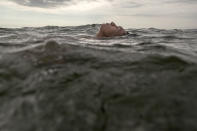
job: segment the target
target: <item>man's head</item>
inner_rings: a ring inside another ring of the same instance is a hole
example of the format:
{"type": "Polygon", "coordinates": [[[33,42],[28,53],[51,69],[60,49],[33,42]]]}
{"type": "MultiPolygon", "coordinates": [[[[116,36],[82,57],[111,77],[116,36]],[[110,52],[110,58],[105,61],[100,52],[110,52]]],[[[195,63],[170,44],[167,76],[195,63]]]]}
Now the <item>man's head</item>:
{"type": "Polygon", "coordinates": [[[102,24],[99,31],[97,35],[98,38],[104,37],[108,37],[119,36],[125,35],[128,33],[120,26],[118,26],[113,22],[110,23],[102,24]]]}

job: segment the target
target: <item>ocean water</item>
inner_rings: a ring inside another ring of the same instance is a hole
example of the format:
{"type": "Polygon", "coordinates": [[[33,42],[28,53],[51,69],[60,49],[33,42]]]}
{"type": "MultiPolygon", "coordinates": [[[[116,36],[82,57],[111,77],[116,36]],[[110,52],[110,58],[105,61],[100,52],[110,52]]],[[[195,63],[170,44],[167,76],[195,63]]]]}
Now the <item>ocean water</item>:
{"type": "Polygon", "coordinates": [[[95,35],[101,25],[94,24],[74,27],[61,27],[51,26],[36,28],[27,27],[25,28],[0,28],[0,131],[197,131],[197,45],[197,29],[184,29],[186,30],[174,29],[170,30],[150,28],[140,29],[127,29],[129,35],[111,38],[96,39],[95,35]]]}

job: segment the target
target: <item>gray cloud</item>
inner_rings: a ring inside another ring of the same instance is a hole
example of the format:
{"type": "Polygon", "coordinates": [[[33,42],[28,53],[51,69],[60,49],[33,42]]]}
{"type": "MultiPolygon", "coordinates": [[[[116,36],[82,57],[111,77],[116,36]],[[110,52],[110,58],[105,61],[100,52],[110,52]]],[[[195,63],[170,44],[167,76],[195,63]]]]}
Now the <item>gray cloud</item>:
{"type": "Polygon", "coordinates": [[[169,17],[174,18],[184,18],[193,19],[197,19],[197,14],[195,13],[167,13],[153,14],[143,13],[139,13],[137,14],[123,15],[121,16],[128,16],[143,17],[152,18],[156,18],[161,17],[159,18],[164,18],[168,17],[169,19],[169,17]]]}
{"type": "MultiPolygon", "coordinates": [[[[81,0],[74,0],[76,1],[72,0],[8,0],[16,3],[17,3],[17,4],[26,6],[35,7],[48,8],[55,7],[59,6],[63,4],[65,5],[74,4],[78,1],[83,1],[81,0]]],[[[92,0],[82,0],[85,1],[94,1],[92,0]]]]}
{"type": "Polygon", "coordinates": [[[165,0],[164,3],[168,3],[171,4],[176,3],[180,3],[191,4],[195,4],[193,3],[197,4],[197,0],[165,0]]]}
{"type": "Polygon", "coordinates": [[[129,1],[125,1],[127,2],[117,3],[119,4],[114,6],[116,6],[124,8],[137,8],[143,6],[143,5],[144,4],[135,2],[129,1]]]}
{"type": "MultiPolygon", "coordinates": [[[[90,2],[93,1],[99,1],[97,0],[8,0],[14,2],[20,5],[32,7],[49,8],[58,7],[56,6],[64,5],[68,5],[77,4],[77,2],[86,1],[90,2]]],[[[105,0],[111,2],[113,6],[117,7],[128,8],[137,8],[145,5],[145,4],[139,1],[139,2],[136,0],[133,1],[129,0],[122,0],[124,1],[118,0],[105,0]]],[[[176,3],[193,4],[197,4],[197,0],[162,0],[158,3],[174,4],[176,3]]],[[[157,1],[155,0],[151,0],[153,3],[157,1]]]]}
{"type": "MultiPolygon", "coordinates": [[[[62,5],[68,5],[77,4],[77,2],[85,1],[89,2],[94,1],[99,1],[97,0],[8,0],[14,2],[20,5],[32,7],[49,8],[56,7],[62,5]]],[[[107,0],[105,1],[111,2],[113,6],[117,7],[128,8],[135,8],[140,7],[144,4],[136,2],[135,2],[128,0],[123,1],[119,0],[107,0]]]]}

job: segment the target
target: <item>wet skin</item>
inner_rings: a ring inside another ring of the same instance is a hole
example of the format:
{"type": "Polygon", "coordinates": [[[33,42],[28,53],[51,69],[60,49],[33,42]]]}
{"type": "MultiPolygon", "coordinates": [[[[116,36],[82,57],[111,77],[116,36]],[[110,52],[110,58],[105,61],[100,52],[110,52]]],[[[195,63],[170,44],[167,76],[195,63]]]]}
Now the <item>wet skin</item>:
{"type": "Polygon", "coordinates": [[[125,35],[128,33],[120,26],[118,26],[113,22],[110,23],[102,24],[99,31],[96,36],[98,38],[107,37],[120,36],[125,35]]]}

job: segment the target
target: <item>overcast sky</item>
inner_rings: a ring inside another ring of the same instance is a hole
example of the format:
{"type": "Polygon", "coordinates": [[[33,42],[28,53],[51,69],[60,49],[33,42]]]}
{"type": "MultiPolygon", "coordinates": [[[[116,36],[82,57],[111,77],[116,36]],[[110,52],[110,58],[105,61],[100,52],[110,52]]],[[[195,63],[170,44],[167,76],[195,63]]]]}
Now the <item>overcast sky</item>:
{"type": "Polygon", "coordinates": [[[159,28],[197,28],[197,0],[0,0],[0,27],[13,27],[36,26],[44,26],[48,25],[65,26],[71,26],[89,24],[97,23],[101,23],[113,21],[121,25],[126,28],[148,28],[152,27],[159,28]]]}

